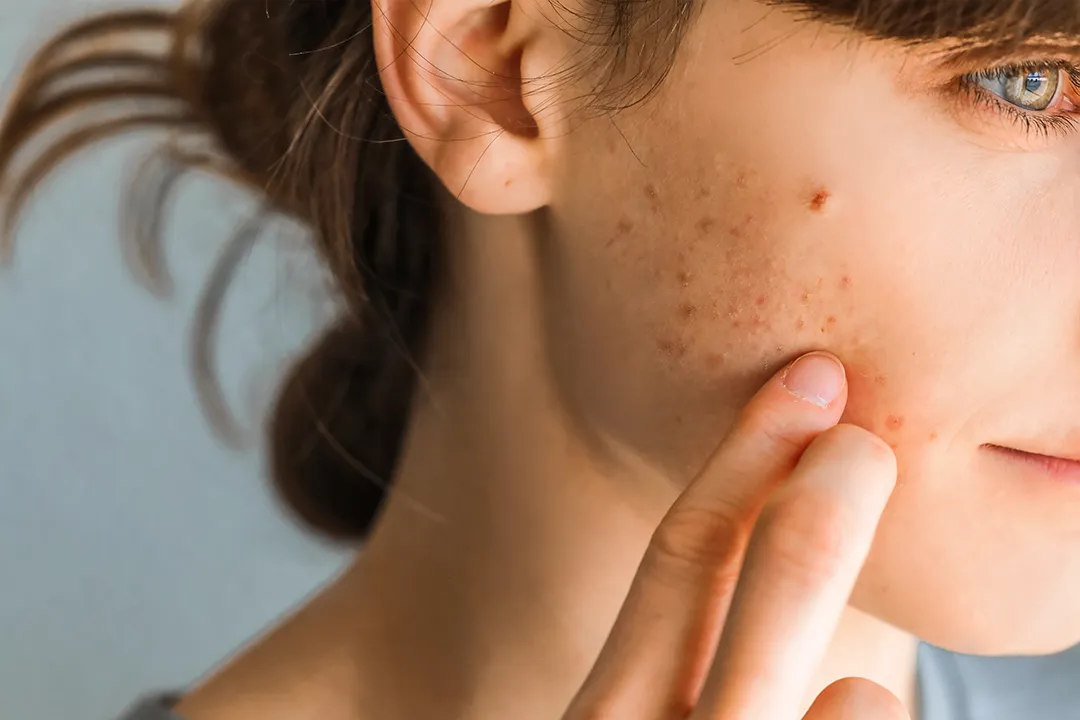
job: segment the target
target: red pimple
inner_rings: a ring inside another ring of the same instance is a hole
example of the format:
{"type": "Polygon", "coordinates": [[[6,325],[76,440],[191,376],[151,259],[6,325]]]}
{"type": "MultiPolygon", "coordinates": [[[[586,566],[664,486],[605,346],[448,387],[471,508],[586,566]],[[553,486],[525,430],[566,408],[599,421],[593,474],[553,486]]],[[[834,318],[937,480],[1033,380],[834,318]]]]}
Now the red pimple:
{"type": "Polygon", "coordinates": [[[707,367],[711,368],[715,368],[723,364],[725,360],[724,355],[720,353],[710,353],[705,360],[707,367]]]}
{"type": "Polygon", "coordinates": [[[828,316],[827,319],[827,324],[830,325],[836,324],[837,320],[835,316],[828,316]]]}
{"type": "Polygon", "coordinates": [[[763,307],[766,303],[766,299],[764,295],[759,295],[756,300],[756,305],[759,307],[763,307]]]}
{"type": "Polygon", "coordinates": [[[810,209],[815,212],[821,212],[828,202],[831,196],[827,189],[822,188],[815,191],[811,197],[808,204],[810,209]]]}

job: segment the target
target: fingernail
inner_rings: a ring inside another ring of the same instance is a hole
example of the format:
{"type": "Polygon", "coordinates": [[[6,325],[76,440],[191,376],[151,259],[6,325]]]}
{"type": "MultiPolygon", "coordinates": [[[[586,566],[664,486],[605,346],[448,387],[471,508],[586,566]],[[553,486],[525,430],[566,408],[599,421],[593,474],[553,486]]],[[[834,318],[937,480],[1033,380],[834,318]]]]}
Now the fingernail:
{"type": "Polygon", "coordinates": [[[827,407],[840,396],[845,384],[845,373],[841,364],[830,355],[819,353],[810,353],[796,360],[786,371],[781,379],[782,384],[794,396],[823,408],[827,407]]]}

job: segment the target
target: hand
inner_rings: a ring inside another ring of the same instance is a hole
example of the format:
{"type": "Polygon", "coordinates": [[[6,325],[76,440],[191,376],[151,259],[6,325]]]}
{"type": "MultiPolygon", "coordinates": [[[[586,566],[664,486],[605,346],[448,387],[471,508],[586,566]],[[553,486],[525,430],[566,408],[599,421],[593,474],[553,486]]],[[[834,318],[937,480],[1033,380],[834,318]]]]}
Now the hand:
{"type": "MultiPolygon", "coordinates": [[[[796,720],[870,547],[879,519],[896,482],[896,459],[890,447],[876,435],[856,426],[838,423],[848,397],[843,367],[826,353],[810,353],[778,373],[754,396],[701,472],[675,502],[653,536],[612,631],[589,676],[563,720],[796,720]]],[[[898,720],[910,717],[896,696],[868,680],[849,678],[826,687],[803,718],[810,720],[898,720]]]]}

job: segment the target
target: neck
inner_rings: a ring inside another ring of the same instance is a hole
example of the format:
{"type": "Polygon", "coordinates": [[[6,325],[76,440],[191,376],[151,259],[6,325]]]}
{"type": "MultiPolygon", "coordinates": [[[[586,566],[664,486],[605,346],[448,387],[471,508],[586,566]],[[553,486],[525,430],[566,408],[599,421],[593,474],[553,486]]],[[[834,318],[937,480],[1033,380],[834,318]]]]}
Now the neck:
{"type": "MultiPolygon", "coordinates": [[[[615,618],[652,533],[678,489],[626,453],[599,453],[575,415],[561,401],[544,340],[543,283],[526,219],[472,219],[456,241],[446,302],[441,306],[425,378],[392,496],[361,558],[343,582],[355,592],[354,618],[361,617],[360,668],[365,679],[364,701],[374,717],[457,717],[481,720],[510,717],[543,720],[560,717],[594,661],[615,618]]],[[[809,698],[839,677],[864,676],[888,687],[911,707],[915,641],[908,635],[851,608],[844,616],[809,698]]]]}

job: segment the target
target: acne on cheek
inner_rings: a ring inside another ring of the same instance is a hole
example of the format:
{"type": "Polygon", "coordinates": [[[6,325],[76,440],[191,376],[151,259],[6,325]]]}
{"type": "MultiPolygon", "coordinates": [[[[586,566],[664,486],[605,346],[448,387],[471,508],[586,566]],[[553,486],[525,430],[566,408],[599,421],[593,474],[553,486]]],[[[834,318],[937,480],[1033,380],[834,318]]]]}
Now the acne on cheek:
{"type": "MultiPolygon", "coordinates": [[[[809,282],[794,276],[783,253],[763,252],[763,243],[768,242],[767,231],[752,208],[733,214],[702,211],[692,224],[692,238],[676,252],[677,266],[669,275],[658,269],[656,279],[669,285],[677,299],[674,315],[655,338],[656,349],[667,361],[689,371],[702,371],[713,378],[727,370],[744,370],[748,361],[764,372],[775,371],[798,352],[816,347],[830,347],[846,356],[852,400],[845,422],[853,422],[875,433],[896,450],[911,442],[934,443],[939,434],[912,422],[897,407],[888,376],[875,368],[862,351],[844,352],[844,347],[860,348],[859,336],[844,324],[845,311],[856,307],[854,293],[860,286],[853,274],[842,267],[835,275],[820,276],[809,282]],[[723,287],[710,287],[710,274],[699,269],[720,265],[725,269],[714,274],[723,278],[723,287]],[[701,243],[717,248],[719,252],[699,257],[694,250],[701,243]]],[[[797,198],[804,212],[812,216],[828,214],[834,197],[829,189],[816,185],[797,198]]],[[[652,213],[663,213],[657,188],[649,184],[644,193],[652,213]]],[[[616,237],[631,233],[634,224],[624,219],[615,228],[616,237]]],[[[735,181],[736,188],[744,191],[749,184],[749,175],[741,175],[735,181]]],[[[703,187],[697,195],[709,194],[703,187]]]]}
{"type": "MultiPolygon", "coordinates": [[[[736,172],[728,208],[740,208],[737,212],[714,213],[707,207],[692,221],[689,237],[680,239],[675,254],[678,266],[667,276],[660,267],[653,271],[656,281],[671,283],[677,300],[675,316],[655,339],[657,349],[669,359],[685,363],[700,362],[713,373],[734,357],[745,358],[748,353],[759,355],[762,368],[767,369],[786,349],[777,338],[798,346],[820,344],[824,337],[834,334],[842,325],[836,309],[850,302],[846,297],[856,284],[848,272],[808,284],[792,277],[783,251],[769,252],[768,228],[759,216],[766,215],[772,198],[751,193],[755,177],[750,170],[736,172]],[[717,267],[717,271],[700,278],[695,271],[700,267],[717,267]],[[723,278],[718,288],[713,277],[723,278]]],[[[814,185],[796,198],[803,212],[815,215],[827,212],[833,195],[826,187],[814,185]]],[[[655,213],[663,212],[655,185],[647,185],[644,193],[655,213]]],[[[712,194],[706,185],[696,195],[712,194]]]]}

